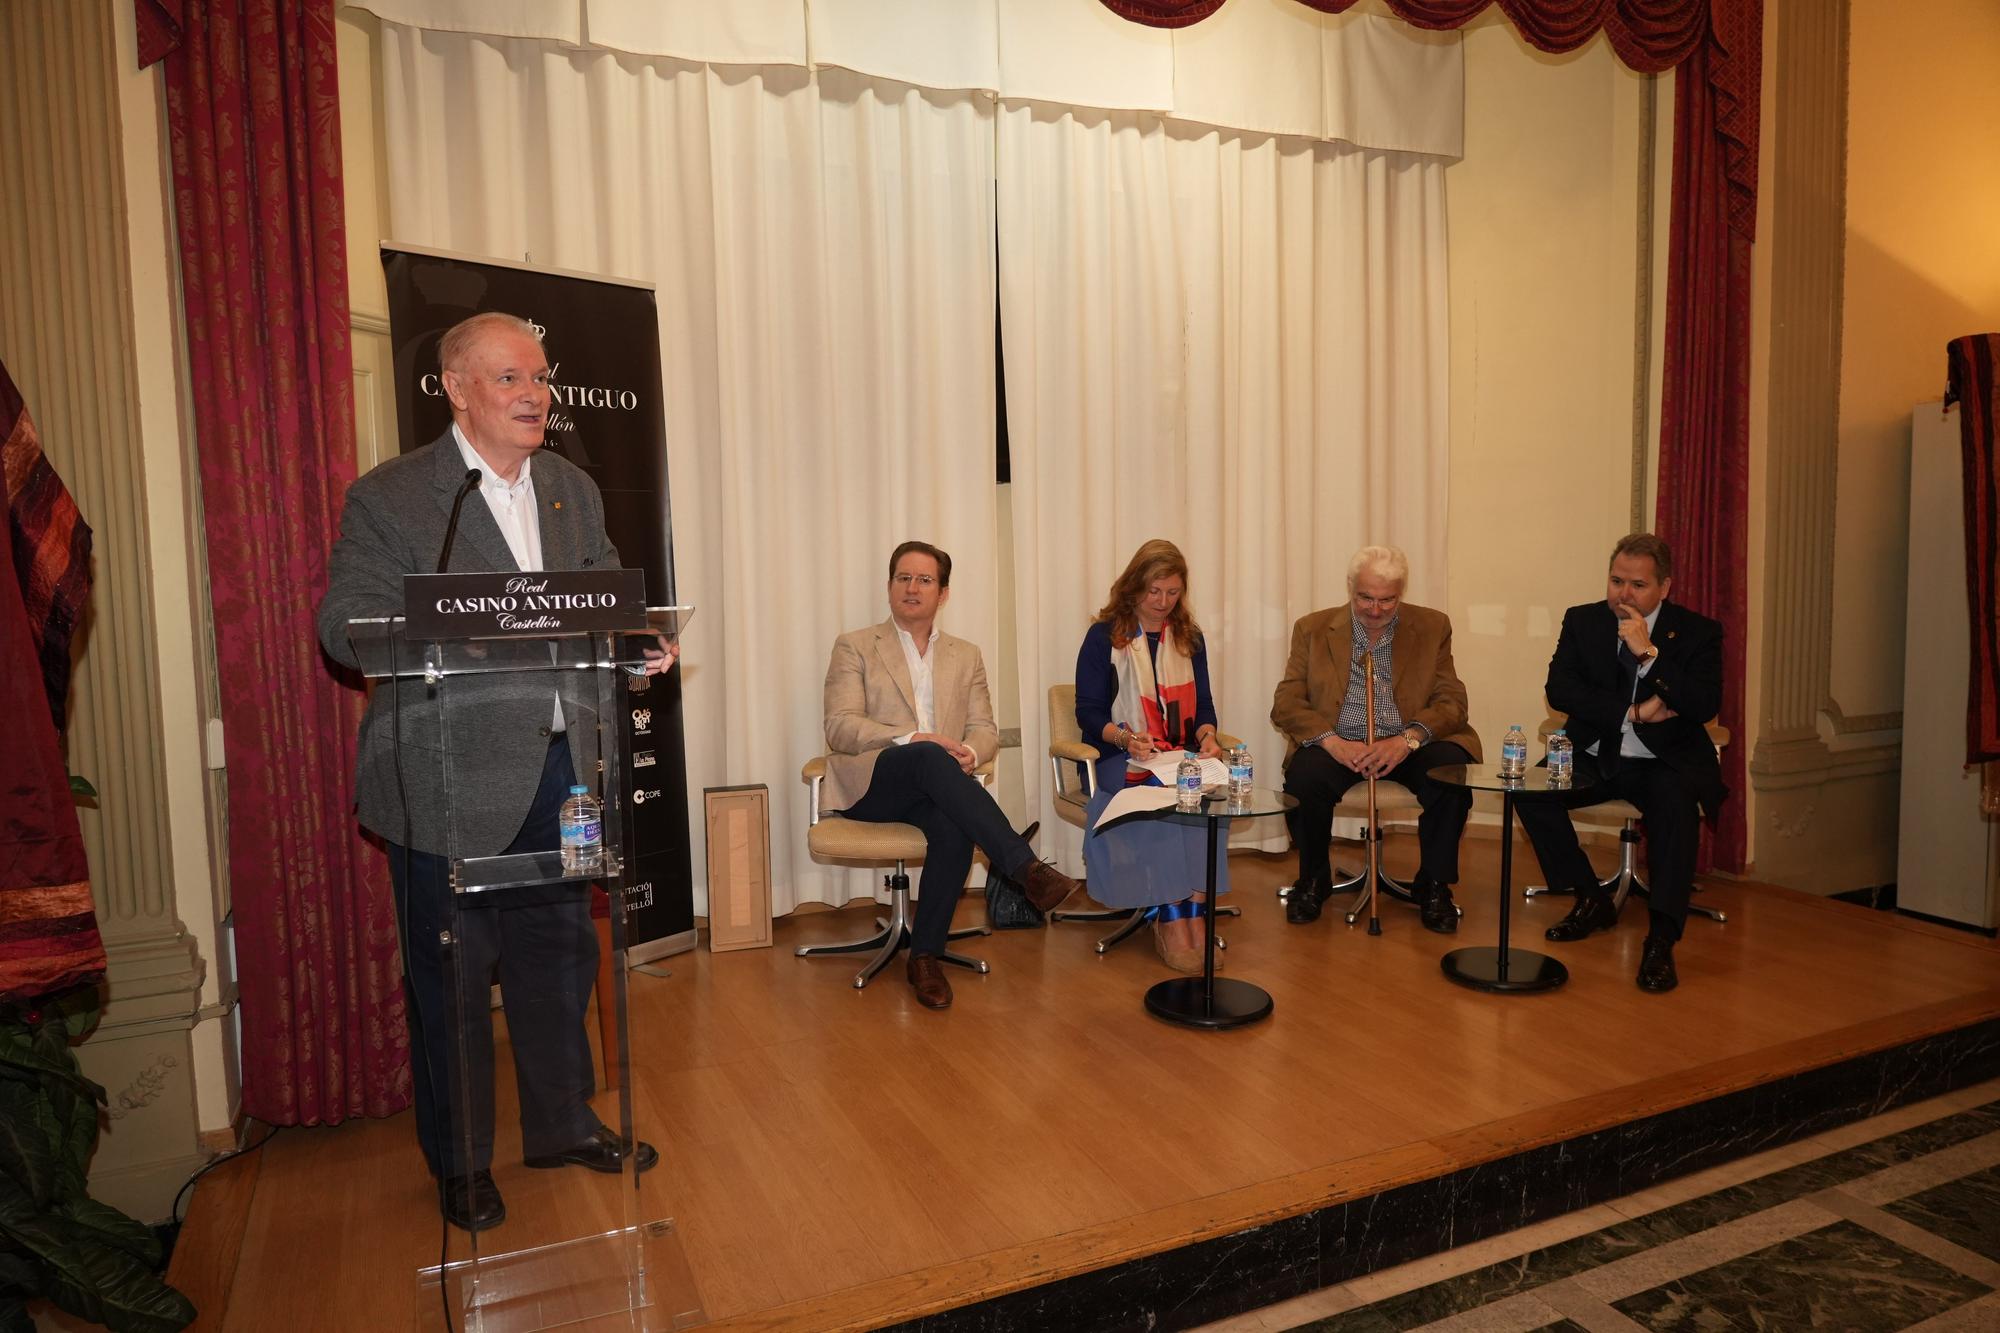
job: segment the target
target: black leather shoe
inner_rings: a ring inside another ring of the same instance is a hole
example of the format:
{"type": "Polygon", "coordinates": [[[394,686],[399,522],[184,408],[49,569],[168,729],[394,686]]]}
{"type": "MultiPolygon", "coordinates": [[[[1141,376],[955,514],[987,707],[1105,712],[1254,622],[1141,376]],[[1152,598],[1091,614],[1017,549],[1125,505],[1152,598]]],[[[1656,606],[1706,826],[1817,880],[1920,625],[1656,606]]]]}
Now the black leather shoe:
{"type": "MultiPolygon", "coordinates": [[[[627,1147],[609,1127],[600,1126],[591,1137],[572,1148],[552,1154],[524,1157],[525,1166],[540,1169],[556,1168],[576,1164],[601,1173],[617,1173],[623,1168],[627,1147]]],[[[641,1172],[651,1169],[659,1160],[657,1150],[648,1142],[638,1141],[633,1155],[641,1172]]]]}
{"type": "Polygon", "coordinates": [[[1674,942],[1662,937],[1649,935],[1644,941],[1642,956],[1636,976],[1637,986],[1644,991],[1659,993],[1671,991],[1679,984],[1673,957],[1674,942]]]}
{"type": "Polygon", "coordinates": [[[1432,884],[1421,906],[1421,921],[1425,929],[1438,934],[1455,934],[1458,928],[1458,914],[1450,887],[1442,884],[1432,884]]]}
{"type": "Polygon", "coordinates": [[[1545,931],[1545,938],[1553,942],[1573,942],[1582,940],[1599,930],[1611,928],[1617,921],[1617,910],[1610,898],[1600,893],[1583,893],[1578,895],[1576,901],[1566,916],[1545,931]]]}
{"type": "Polygon", "coordinates": [[[1330,892],[1330,883],[1320,876],[1298,881],[1285,899],[1285,915],[1289,924],[1311,924],[1320,917],[1324,903],[1330,892]]]}
{"type": "Polygon", "coordinates": [[[469,1232],[490,1229],[504,1221],[506,1214],[504,1202],[489,1171],[483,1169],[466,1176],[449,1178],[440,1183],[440,1211],[447,1222],[469,1232]]]}

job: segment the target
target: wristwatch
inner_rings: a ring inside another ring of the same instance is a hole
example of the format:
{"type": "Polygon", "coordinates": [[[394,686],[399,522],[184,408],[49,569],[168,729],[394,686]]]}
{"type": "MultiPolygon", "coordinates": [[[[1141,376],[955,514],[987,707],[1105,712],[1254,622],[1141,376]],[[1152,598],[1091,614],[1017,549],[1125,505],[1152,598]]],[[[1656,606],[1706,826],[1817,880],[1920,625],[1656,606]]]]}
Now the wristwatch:
{"type": "Polygon", "coordinates": [[[1415,736],[1407,732],[1403,732],[1402,737],[1409,751],[1413,753],[1421,748],[1421,741],[1415,736]]]}

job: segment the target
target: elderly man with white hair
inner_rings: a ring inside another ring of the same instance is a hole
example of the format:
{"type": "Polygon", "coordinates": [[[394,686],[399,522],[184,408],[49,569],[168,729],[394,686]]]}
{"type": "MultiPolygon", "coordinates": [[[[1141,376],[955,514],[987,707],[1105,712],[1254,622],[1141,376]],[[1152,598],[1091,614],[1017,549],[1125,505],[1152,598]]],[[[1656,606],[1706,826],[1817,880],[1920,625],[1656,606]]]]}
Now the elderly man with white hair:
{"type": "Polygon", "coordinates": [[[1286,904],[1287,921],[1305,925],[1318,919],[1332,882],[1329,848],[1334,807],[1351,786],[1370,777],[1397,782],[1415,794],[1423,808],[1418,827],[1421,861],[1415,885],[1426,929],[1452,934],[1458,921],[1450,887],[1458,878],[1458,844],[1473,801],[1469,789],[1439,783],[1427,775],[1433,767],[1480,761],[1479,737],[1467,726],[1467,694],[1453,667],[1450,618],[1442,612],[1401,601],[1408,576],[1408,560],[1398,548],[1370,545],[1357,551],[1348,565],[1349,603],[1310,614],[1295,622],[1286,672],[1276,690],[1270,719],[1287,740],[1284,790],[1300,802],[1287,818],[1299,859],[1298,877],[1286,904]],[[1368,743],[1367,672],[1376,678],[1374,744],[1368,743]]]}

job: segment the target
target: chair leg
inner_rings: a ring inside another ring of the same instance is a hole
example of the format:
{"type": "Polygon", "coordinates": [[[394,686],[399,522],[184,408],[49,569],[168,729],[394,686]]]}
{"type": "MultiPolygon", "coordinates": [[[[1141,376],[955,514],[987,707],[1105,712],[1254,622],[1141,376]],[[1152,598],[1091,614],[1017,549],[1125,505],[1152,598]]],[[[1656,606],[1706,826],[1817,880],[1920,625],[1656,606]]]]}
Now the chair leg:
{"type": "MultiPolygon", "coordinates": [[[[1099,955],[1103,955],[1133,935],[1156,915],[1154,908],[1125,909],[1125,918],[1119,927],[1096,942],[1094,951],[1099,955]]],[[[1097,919],[1113,919],[1109,913],[1097,919]]]]}
{"type": "MultiPolygon", "coordinates": [[[[1637,821],[1627,820],[1620,831],[1620,858],[1618,867],[1614,874],[1599,881],[1599,889],[1612,893],[1614,908],[1621,911],[1630,896],[1650,900],[1650,891],[1637,869],[1638,847],[1641,840],[1637,821]]],[[[1727,921],[1726,911],[1690,902],[1688,911],[1703,916],[1720,924],[1727,921]]],[[[1543,894],[1569,895],[1572,891],[1537,885],[1524,890],[1525,896],[1531,897],[1543,894]]]]}
{"type": "MultiPolygon", "coordinates": [[[[905,864],[899,860],[893,873],[885,875],[885,885],[890,891],[890,909],[888,917],[877,917],[877,932],[866,938],[839,943],[801,946],[794,950],[796,957],[838,954],[849,954],[873,951],[873,955],[853,980],[854,989],[864,988],[900,950],[907,948],[911,940],[909,895],[910,883],[905,864]]],[[[986,961],[947,951],[940,955],[941,961],[984,973],[991,969],[986,961]]],[[[946,938],[953,940],[989,935],[991,929],[982,925],[952,930],[946,938]]]]}

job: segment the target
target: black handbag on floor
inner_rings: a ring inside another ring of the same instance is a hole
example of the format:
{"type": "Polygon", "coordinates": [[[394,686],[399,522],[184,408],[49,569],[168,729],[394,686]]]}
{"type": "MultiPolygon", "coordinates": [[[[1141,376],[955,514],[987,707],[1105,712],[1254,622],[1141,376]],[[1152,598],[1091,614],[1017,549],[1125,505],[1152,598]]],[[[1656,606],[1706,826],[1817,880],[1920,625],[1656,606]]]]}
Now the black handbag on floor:
{"type": "MultiPolygon", "coordinates": [[[[1019,885],[1012,879],[990,867],[985,890],[988,925],[995,930],[1030,929],[1045,925],[1044,913],[1032,905],[1019,885]]],[[[1040,827],[1037,821],[1022,833],[1024,840],[1031,840],[1040,827]]]]}
{"type": "Polygon", "coordinates": [[[1044,923],[1044,914],[1030,903],[1022,889],[1012,880],[995,872],[991,872],[985,889],[988,923],[994,930],[1027,929],[1041,927],[1044,923]]]}

